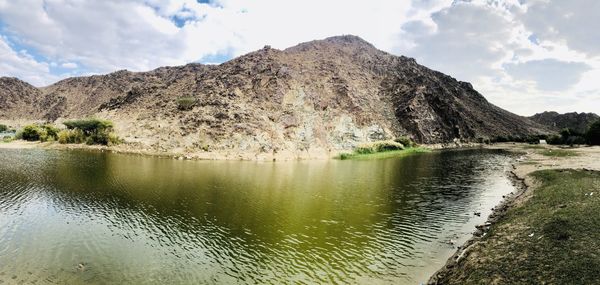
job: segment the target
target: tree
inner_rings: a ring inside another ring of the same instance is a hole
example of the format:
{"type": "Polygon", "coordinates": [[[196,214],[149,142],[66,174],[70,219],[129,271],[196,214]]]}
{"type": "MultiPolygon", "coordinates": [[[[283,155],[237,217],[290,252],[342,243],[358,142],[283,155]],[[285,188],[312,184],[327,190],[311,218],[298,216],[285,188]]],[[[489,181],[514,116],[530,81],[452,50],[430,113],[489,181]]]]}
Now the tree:
{"type": "Polygon", "coordinates": [[[586,134],[586,139],[588,144],[593,145],[600,145],[600,120],[599,120],[590,125],[590,126],[586,134]]]}
{"type": "Polygon", "coordinates": [[[109,121],[105,120],[91,118],[89,119],[73,120],[62,122],[66,127],[71,130],[76,129],[80,129],[88,136],[92,135],[111,131],[113,127],[113,123],[109,121]]]}

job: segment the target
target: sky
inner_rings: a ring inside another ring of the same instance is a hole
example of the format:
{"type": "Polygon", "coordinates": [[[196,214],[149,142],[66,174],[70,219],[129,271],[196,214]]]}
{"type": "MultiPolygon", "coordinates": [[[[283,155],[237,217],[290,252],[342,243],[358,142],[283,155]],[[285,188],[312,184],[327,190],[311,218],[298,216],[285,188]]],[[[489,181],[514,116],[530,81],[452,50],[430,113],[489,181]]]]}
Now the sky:
{"type": "Polygon", "coordinates": [[[600,0],[375,0],[365,1],[343,0],[307,0],[297,1],[275,0],[102,0],[0,0],[0,76],[17,77],[36,86],[46,86],[66,77],[108,73],[118,70],[145,71],[168,65],[181,65],[192,62],[217,64],[267,45],[282,49],[307,41],[345,34],[357,35],[379,48],[392,54],[413,57],[419,63],[452,76],[462,81],[468,81],[491,102],[517,114],[528,115],[547,110],[562,112],[600,112],[600,0]]]}

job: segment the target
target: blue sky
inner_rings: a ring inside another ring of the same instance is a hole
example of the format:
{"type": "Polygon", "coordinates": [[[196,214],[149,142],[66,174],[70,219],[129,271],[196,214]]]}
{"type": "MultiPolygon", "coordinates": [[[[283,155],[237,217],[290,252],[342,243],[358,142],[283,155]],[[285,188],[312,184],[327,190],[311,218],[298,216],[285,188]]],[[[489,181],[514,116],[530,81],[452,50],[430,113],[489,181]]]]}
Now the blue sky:
{"type": "Polygon", "coordinates": [[[20,1],[0,0],[0,76],[14,76],[38,86],[48,85],[66,77],[106,73],[122,69],[144,71],[167,65],[180,65],[192,62],[216,64],[267,45],[281,49],[306,41],[344,34],[354,34],[393,54],[414,57],[420,63],[470,83],[493,103],[519,114],[528,115],[545,110],[600,112],[600,49],[600,18],[596,14],[600,9],[600,1],[592,0],[418,0],[390,1],[384,0],[362,1],[343,0],[265,1],[221,0],[207,1],[185,0],[24,0],[20,1]]]}

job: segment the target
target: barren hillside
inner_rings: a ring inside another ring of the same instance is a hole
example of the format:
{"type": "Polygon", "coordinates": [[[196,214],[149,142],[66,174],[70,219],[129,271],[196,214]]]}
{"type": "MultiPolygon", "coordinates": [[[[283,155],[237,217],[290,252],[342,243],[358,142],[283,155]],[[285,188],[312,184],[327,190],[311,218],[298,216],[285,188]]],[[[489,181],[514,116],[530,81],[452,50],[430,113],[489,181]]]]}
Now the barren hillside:
{"type": "Polygon", "coordinates": [[[362,142],[387,139],[407,135],[422,143],[441,143],[455,140],[470,141],[502,135],[523,136],[547,131],[544,127],[528,119],[511,113],[491,104],[469,84],[417,64],[414,59],[388,54],[355,36],[340,36],[300,44],[285,50],[278,50],[267,47],[218,65],[189,64],[177,67],[163,67],[147,72],[118,71],[110,74],[65,79],[50,86],[38,89],[15,79],[0,79],[0,120],[8,122],[22,119],[56,121],[72,118],[95,116],[113,120],[119,134],[131,145],[161,151],[269,154],[282,153],[299,156],[304,153],[321,154],[350,149],[362,142]],[[179,110],[178,98],[191,97],[197,101],[191,110],[179,110]]]}

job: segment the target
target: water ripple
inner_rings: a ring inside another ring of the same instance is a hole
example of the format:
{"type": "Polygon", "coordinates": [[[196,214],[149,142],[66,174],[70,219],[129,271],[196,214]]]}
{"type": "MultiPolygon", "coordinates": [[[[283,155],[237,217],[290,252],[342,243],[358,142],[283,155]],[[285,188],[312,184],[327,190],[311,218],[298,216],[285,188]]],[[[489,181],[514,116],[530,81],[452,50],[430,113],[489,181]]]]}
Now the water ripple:
{"type": "Polygon", "coordinates": [[[452,238],[458,242],[467,238],[474,225],[481,222],[503,195],[513,190],[503,171],[512,157],[502,152],[484,151],[447,152],[384,160],[275,163],[227,162],[192,162],[109,154],[34,150],[0,150],[4,162],[0,167],[0,265],[0,281],[9,282],[64,284],[162,284],[235,283],[239,284],[324,283],[332,284],[363,283],[401,284],[423,282],[455,249],[446,242],[452,238]],[[473,216],[474,211],[482,212],[481,217],[473,216]]]}

